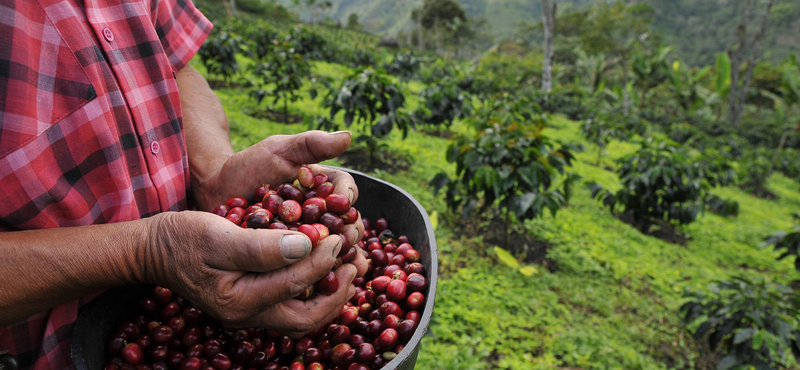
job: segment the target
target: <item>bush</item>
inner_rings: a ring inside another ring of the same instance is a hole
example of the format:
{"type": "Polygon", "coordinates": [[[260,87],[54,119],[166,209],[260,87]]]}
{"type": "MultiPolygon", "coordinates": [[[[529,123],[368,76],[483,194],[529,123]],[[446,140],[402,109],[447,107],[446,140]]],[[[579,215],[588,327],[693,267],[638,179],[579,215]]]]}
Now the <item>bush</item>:
{"type": "Polygon", "coordinates": [[[416,77],[420,68],[420,62],[414,55],[409,52],[405,53],[398,53],[390,63],[386,65],[386,70],[390,74],[398,77],[403,81],[408,81],[416,77]]]}
{"type": "Polygon", "coordinates": [[[766,184],[769,174],[770,152],[764,149],[759,148],[750,151],[748,155],[744,156],[740,162],[739,178],[741,179],[740,186],[745,190],[755,195],[768,197],[770,193],[766,188],[766,184]]]}
{"type": "Polygon", "coordinates": [[[630,213],[637,228],[644,232],[649,231],[650,226],[660,221],[666,221],[675,226],[691,223],[703,209],[702,199],[708,185],[698,167],[693,164],[686,150],[669,141],[649,139],[641,142],[639,150],[628,157],[618,160],[619,167],[618,175],[623,187],[614,195],[595,183],[588,184],[594,198],[602,198],[604,204],[610,207],[613,211],[616,205],[621,206],[626,213],[630,213]]]}
{"type": "Polygon", "coordinates": [[[259,60],[265,58],[274,48],[276,42],[284,38],[278,31],[273,29],[262,23],[260,23],[256,26],[251,28],[248,34],[251,43],[250,54],[253,58],[259,60]]]}
{"type": "Polygon", "coordinates": [[[229,22],[214,29],[209,37],[205,42],[198,52],[202,62],[210,75],[221,77],[224,81],[229,82],[238,71],[239,67],[238,63],[236,59],[236,54],[241,52],[245,42],[233,31],[234,25],[229,22]]]}
{"type": "Polygon", "coordinates": [[[370,67],[375,65],[375,57],[372,53],[362,49],[363,48],[355,48],[352,53],[350,60],[350,66],[354,68],[363,67],[370,67]]]}
{"type": "Polygon", "coordinates": [[[472,111],[471,96],[465,92],[457,85],[448,80],[445,80],[434,86],[429,87],[423,90],[420,95],[423,105],[415,114],[420,121],[426,124],[438,126],[443,124],[449,127],[455,119],[469,116],[472,111]]]}
{"type": "Polygon", "coordinates": [[[705,203],[708,210],[718,215],[725,217],[734,217],[738,216],[740,209],[739,203],[737,201],[724,199],[716,195],[710,194],[706,199],[705,203]]]}
{"type": "Polygon", "coordinates": [[[773,236],[767,237],[763,246],[773,246],[774,250],[782,254],[778,257],[778,261],[788,257],[794,257],[795,259],[794,263],[796,270],[800,271],[800,226],[794,232],[788,233],[782,231],[776,232],[773,236]]]}
{"type": "Polygon", "coordinates": [[[798,320],[800,306],[796,294],[788,287],[763,281],[753,281],[743,278],[735,278],[728,281],[723,281],[711,286],[709,293],[699,292],[686,294],[692,299],[682,306],[681,310],[684,314],[683,325],[694,328],[692,335],[698,340],[705,340],[710,350],[718,355],[717,370],[754,367],[758,369],[777,369],[796,365],[800,355],[800,324],[798,320]]]}
{"type": "Polygon", "coordinates": [[[447,161],[456,165],[456,179],[451,179],[442,172],[431,181],[435,194],[445,187],[447,204],[454,211],[461,210],[466,218],[479,206],[483,214],[490,209],[499,209],[506,217],[506,236],[510,234],[510,219],[512,212],[519,221],[540,217],[547,208],[553,214],[566,205],[571,185],[576,176],[562,176],[574,158],[573,149],[567,146],[559,146],[544,134],[545,122],[541,114],[532,109],[529,101],[504,99],[492,102],[479,113],[476,128],[480,131],[474,136],[459,136],[448,146],[447,161]],[[564,177],[559,186],[559,177],[564,177]],[[499,207],[495,208],[495,202],[499,202],[499,207]]]}
{"type": "Polygon", "coordinates": [[[581,128],[582,132],[589,142],[596,145],[598,149],[595,165],[599,166],[601,162],[603,152],[612,139],[623,139],[627,137],[621,128],[608,120],[596,119],[587,119],[581,128]]]}
{"type": "Polygon", "coordinates": [[[402,91],[385,71],[366,68],[357,71],[343,81],[340,86],[330,89],[323,103],[325,108],[329,110],[329,116],[320,120],[317,128],[333,130],[339,126],[333,120],[339,112],[344,111],[344,121],[347,127],[351,127],[355,122],[360,128],[361,134],[357,139],[366,145],[370,153],[370,162],[374,162],[375,156],[380,148],[378,140],[390,133],[395,126],[403,132],[403,139],[407,136],[408,130],[414,126],[410,116],[402,110],[405,104],[405,97],[402,91]]]}
{"type": "Polygon", "coordinates": [[[335,45],[331,43],[321,35],[305,27],[297,26],[290,33],[288,39],[295,47],[297,53],[304,56],[309,59],[330,62],[337,62],[336,58],[338,51],[335,45]]]}
{"type": "Polygon", "coordinates": [[[251,96],[255,98],[258,104],[267,96],[274,97],[273,105],[283,100],[284,123],[289,123],[288,110],[288,102],[299,100],[297,93],[303,85],[303,80],[310,75],[311,66],[304,56],[296,52],[296,48],[290,41],[280,40],[275,42],[272,50],[266,54],[266,57],[258,61],[253,68],[254,79],[251,83],[252,87],[251,96]]]}
{"type": "Polygon", "coordinates": [[[573,95],[568,92],[555,91],[545,95],[540,89],[535,89],[533,93],[534,99],[541,107],[546,112],[563,114],[572,120],[584,120],[593,118],[594,116],[592,109],[582,102],[586,99],[582,97],[573,95]]]}

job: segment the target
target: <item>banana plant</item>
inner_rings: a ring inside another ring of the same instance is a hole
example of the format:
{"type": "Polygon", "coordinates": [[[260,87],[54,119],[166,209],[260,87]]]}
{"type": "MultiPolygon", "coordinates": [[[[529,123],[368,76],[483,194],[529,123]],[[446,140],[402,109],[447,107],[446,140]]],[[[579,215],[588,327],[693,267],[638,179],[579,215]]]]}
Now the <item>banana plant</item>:
{"type": "Polygon", "coordinates": [[[634,86],[639,89],[640,93],[638,105],[640,111],[647,99],[647,94],[649,91],[667,80],[669,66],[667,60],[674,49],[671,47],[661,47],[652,54],[639,53],[634,56],[632,63],[632,69],[635,79],[634,86]]]}
{"type": "Polygon", "coordinates": [[[710,73],[711,67],[707,66],[699,70],[695,69],[690,69],[682,65],[680,61],[676,60],[669,71],[670,90],[681,108],[684,114],[689,115],[693,114],[696,110],[702,108],[705,104],[710,92],[702,84],[704,80],[710,73]]]}

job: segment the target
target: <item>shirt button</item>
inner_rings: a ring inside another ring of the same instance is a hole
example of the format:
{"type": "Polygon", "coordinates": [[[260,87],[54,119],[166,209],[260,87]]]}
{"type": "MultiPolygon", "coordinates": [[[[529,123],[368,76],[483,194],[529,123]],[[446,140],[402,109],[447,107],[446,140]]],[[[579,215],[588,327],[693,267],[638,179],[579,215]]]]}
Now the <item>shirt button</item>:
{"type": "Polygon", "coordinates": [[[160,146],[158,142],[156,141],[152,141],[150,145],[150,148],[153,155],[158,154],[160,151],[160,146]]]}
{"type": "Polygon", "coordinates": [[[103,29],[103,34],[105,38],[108,42],[110,42],[114,41],[114,36],[112,32],[109,28],[107,28],[107,27],[103,29]]]}

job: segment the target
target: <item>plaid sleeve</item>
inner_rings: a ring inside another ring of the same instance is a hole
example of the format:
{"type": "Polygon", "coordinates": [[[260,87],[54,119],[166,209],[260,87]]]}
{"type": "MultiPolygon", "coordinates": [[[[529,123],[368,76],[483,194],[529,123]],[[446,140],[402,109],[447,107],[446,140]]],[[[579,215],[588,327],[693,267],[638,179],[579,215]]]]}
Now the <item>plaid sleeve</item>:
{"type": "Polygon", "coordinates": [[[151,17],[159,38],[173,68],[177,71],[183,68],[191,59],[201,46],[213,28],[213,24],[195,7],[191,0],[151,0],[151,17]]]}

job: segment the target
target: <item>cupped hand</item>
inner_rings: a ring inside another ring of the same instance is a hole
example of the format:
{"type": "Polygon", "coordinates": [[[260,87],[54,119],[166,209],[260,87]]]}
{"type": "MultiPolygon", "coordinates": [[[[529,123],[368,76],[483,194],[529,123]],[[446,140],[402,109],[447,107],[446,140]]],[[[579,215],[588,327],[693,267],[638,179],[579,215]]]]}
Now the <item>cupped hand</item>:
{"type": "Polygon", "coordinates": [[[223,218],[209,213],[186,211],[162,213],[151,218],[147,240],[140,254],[142,262],[141,280],[168,287],[185,297],[194,305],[234,327],[262,327],[294,337],[302,336],[336,317],[345,303],[356,292],[351,282],[359,272],[353,264],[344,264],[335,270],[339,283],[339,289],[329,296],[319,295],[305,302],[294,298],[323,277],[334,265],[344,241],[337,235],[328,236],[312,248],[310,240],[302,233],[281,230],[259,229],[243,229],[223,218]]]}
{"type": "MultiPolygon", "coordinates": [[[[351,141],[351,134],[346,131],[331,133],[320,131],[310,131],[295,135],[274,135],[246,149],[231,156],[214,175],[193,189],[195,199],[199,209],[209,211],[233,196],[251,197],[256,189],[265,184],[270,184],[274,187],[281,183],[292,182],[296,177],[299,166],[318,163],[339,156],[349,148],[351,141]]],[[[314,174],[323,173],[327,175],[334,186],[334,192],[348,197],[352,206],[358,198],[358,189],[352,177],[348,173],[316,165],[310,165],[314,174]]],[[[359,216],[359,222],[346,226],[343,233],[353,245],[362,239],[364,228],[359,216]]]]}

